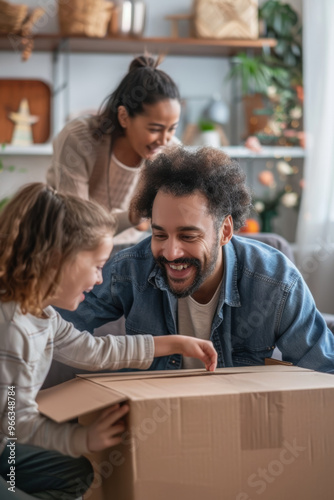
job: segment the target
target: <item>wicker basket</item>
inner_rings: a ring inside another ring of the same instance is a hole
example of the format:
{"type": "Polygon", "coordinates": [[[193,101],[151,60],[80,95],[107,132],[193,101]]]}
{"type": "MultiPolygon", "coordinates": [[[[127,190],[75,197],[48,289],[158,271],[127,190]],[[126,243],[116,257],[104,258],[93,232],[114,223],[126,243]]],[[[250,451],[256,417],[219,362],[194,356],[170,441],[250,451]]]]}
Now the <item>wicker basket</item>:
{"type": "Polygon", "coordinates": [[[109,22],[112,14],[113,4],[104,0],[68,0],[65,2],[61,0],[58,0],[58,9],[60,29],[61,33],[66,36],[77,35],[92,37],[104,37],[106,34],[109,22]]]}
{"type": "Polygon", "coordinates": [[[203,38],[211,38],[222,39],[226,38],[237,39],[254,39],[258,38],[258,0],[194,0],[194,20],[196,35],[203,38]]]}
{"type": "Polygon", "coordinates": [[[8,34],[12,33],[14,34],[19,32],[22,26],[23,22],[27,15],[28,11],[28,6],[24,5],[14,5],[2,0],[0,0],[0,33],[4,34],[8,34]]]}

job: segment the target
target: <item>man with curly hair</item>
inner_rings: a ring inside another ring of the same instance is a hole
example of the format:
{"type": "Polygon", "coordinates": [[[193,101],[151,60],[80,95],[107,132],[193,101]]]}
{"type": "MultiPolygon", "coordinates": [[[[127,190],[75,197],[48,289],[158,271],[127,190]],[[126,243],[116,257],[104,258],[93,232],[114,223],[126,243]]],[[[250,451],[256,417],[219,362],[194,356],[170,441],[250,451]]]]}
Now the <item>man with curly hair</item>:
{"type": "MultiPolygon", "coordinates": [[[[334,337],[315,305],[311,294],[298,270],[281,252],[260,242],[236,236],[232,233],[243,226],[251,205],[251,196],[245,182],[245,175],[239,165],[220,150],[208,147],[193,150],[177,147],[147,163],[143,169],[138,191],[130,206],[137,215],[151,220],[152,235],[138,244],[115,255],[104,268],[104,284],[90,292],[75,313],[64,314],[76,327],[93,332],[95,328],[124,316],[126,334],[176,335],[181,334],[212,340],[218,354],[218,367],[260,365],[272,354],[276,345],[281,352],[284,360],[303,367],[321,371],[334,372],[334,337]]],[[[151,369],[195,368],[200,366],[195,359],[187,360],[178,355],[155,359],[151,369]]]]}

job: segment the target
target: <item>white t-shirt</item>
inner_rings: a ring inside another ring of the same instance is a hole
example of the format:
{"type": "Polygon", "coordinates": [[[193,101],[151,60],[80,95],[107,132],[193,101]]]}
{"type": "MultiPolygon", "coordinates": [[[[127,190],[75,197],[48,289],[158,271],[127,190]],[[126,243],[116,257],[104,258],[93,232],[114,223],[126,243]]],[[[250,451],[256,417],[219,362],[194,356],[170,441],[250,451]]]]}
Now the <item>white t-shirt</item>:
{"type": "MultiPolygon", "coordinates": [[[[206,304],[201,304],[197,302],[190,296],[184,298],[178,299],[178,330],[180,335],[186,335],[206,340],[210,340],[212,323],[218,304],[222,282],[221,282],[211,300],[206,304]]],[[[200,360],[188,357],[183,359],[183,368],[186,369],[203,368],[204,366],[200,360]]]]}

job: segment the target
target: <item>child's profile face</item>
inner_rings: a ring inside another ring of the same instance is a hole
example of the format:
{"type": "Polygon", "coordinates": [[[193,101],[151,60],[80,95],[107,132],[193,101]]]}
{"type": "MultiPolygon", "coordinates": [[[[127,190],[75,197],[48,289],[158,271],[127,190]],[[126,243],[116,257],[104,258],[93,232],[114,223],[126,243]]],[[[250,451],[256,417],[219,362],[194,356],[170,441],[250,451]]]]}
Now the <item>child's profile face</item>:
{"type": "Polygon", "coordinates": [[[97,284],[102,284],[102,269],[104,265],[109,258],[113,245],[113,240],[111,235],[106,235],[101,241],[98,247],[94,250],[79,252],[75,257],[64,264],[60,284],[55,295],[47,300],[47,305],[52,305],[63,309],[72,310],[76,310],[78,306],[85,298],[84,292],[89,292],[97,284]]]}

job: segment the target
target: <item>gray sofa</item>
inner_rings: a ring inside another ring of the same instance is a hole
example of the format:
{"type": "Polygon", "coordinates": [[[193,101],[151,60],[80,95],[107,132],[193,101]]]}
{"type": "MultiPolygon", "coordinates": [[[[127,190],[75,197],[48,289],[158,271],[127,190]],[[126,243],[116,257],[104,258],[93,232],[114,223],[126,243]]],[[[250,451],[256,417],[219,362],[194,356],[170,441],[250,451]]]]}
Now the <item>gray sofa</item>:
{"type": "MultiPolygon", "coordinates": [[[[280,236],[274,233],[243,233],[242,236],[243,236],[257,240],[267,244],[279,250],[283,253],[295,264],[295,258],[291,246],[287,240],[280,236]]],[[[334,334],[334,314],[328,314],[322,313],[323,317],[324,317],[328,327],[334,334]]]]}

